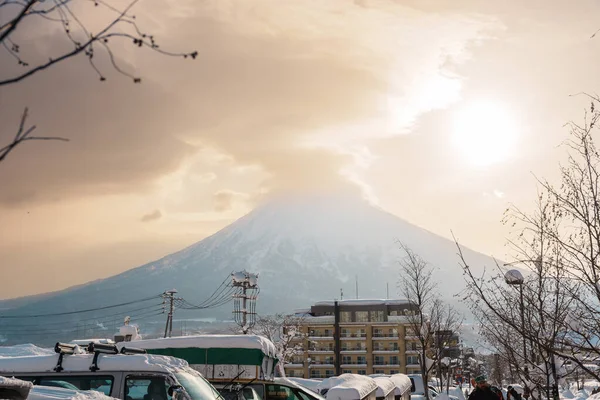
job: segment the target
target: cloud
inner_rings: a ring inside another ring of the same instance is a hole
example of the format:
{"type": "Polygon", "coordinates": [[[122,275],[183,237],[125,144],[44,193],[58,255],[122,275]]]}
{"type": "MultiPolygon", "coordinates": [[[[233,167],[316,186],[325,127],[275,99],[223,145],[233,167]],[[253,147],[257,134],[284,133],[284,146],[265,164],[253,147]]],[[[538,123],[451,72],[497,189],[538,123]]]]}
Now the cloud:
{"type": "MultiPolygon", "coordinates": [[[[139,9],[146,22],[155,27],[164,48],[200,50],[200,57],[193,62],[162,57],[125,46],[118,53],[128,69],[141,72],[142,85],[131,85],[128,79],[111,72],[106,83],[99,82],[83,57],[70,61],[5,90],[12,102],[0,111],[5,126],[17,126],[19,111],[27,104],[40,133],[70,137],[71,143],[32,144],[20,148],[0,171],[3,188],[0,199],[4,205],[67,200],[71,197],[118,193],[141,193],[163,189],[157,182],[181,169],[186,160],[209,148],[231,160],[230,168],[247,167],[263,178],[254,189],[274,192],[318,190],[348,184],[342,172],[358,160],[350,153],[374,138],[406,133],[421,113],[450,104],[459,97],[461,82],[447,67],[468,57],[470,45],[480,40],[491,21],[456,14],[428,13],[390,1],[365,2],[362,6],[338,0],[285,2],[264,0],[254,2],[217,0],[203,2],[173,1],[159,20],[155,8],[139,9]]],[[[29,49],[43,48],[60,40],[50,35],[38,46],[28,43],[29,49]]],[[[189,171],[196,176],[210,177],[216,167],[207,166],[202,170],[189,171]]],[[[196,198],[204,183],[196,183],[187,195],[196,198]]],[[[0,139],[6,141],[14,133],[7,128],[0,139]]],[[[207,189],[202,196],[209,200],[211,191],[207,189]]]]}
{"type": "Polygon", "coordinates": [[[250,196],[245,193],[241,193],[229,190],[221,190],[213,195],[214,201],[214,210],[218,212],[223,212],[232,210],[238,202],[244,202],[249,200],[250,196]]]}
{"type": "Polygon", "coordinates": [[[157,209],[152,212],[144,215],[143,215],[140,220],[143,222],[148,222],[157,220],[161,218],[162,216],[162,214],[160,210],[157,209]]]}

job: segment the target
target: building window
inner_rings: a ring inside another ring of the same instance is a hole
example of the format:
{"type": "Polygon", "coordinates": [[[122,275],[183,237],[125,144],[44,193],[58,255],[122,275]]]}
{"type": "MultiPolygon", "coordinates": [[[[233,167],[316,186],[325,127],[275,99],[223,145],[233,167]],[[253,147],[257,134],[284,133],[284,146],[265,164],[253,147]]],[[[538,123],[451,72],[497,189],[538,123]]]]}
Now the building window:
{"type": "Polygon", "coordinates": [[[398,311],[394,310],[392,312],[391,310],[389,315],[392,316],[397,316],[399,315],[398,311]]]}
{"type": "Polygon", "coordinates": [[[376,337],[382,337],[383,335],[383,329],[379,328],[375,328],[373,331],[373,336],[376,337]]]}
{"type": "Polygon", "coordinates": [[[348,329],[344,328],[342,328],[341,331],[341,337],[349,337],[350,335],[348,329]]]}
{"type": "Polygon", "coordinates": [[[357,331],[357,337],[366,337],[366,329],[362,328],[357,331]]]}
{"type": "Polygon", "coordinates": [[[399,372],[399,370],[392,370],[394,369],[390,370],[390,374],[392,375],[400,373],[399,372]]]}
{"type": "Polygon", "coordinates": [[[369,312],[367,311],[356,311],[355,314],[356,318],[356,322],[368,322],[369,320],[369,312]]]}
{"type": "Polygon", "coordinates": [[[398,348],[398,343],[396,342],[394,342],[390,345],[392,345],[392,350],[396,351],[400,348],[398,348]]]}
{"type": "Polygon", "coordinates": [[[414,351],[418,350],[417,345],[417,343],[415,342],[410,342],[410,350],[414,351]]]}
{"type": "Polygon", "coordinates": [[[358,356],[357,359],[357,364],[366,364],[366,357],[364,356],[358,356]]]}
{"type": "Polygon", "coordinates": [[[321,378],[321,371],[319,370],[311,369],[311,373],[310,374],[311,378],[321,378]]]}
{"type": "Polygon", "coordinates": [[[326,370],[325,372],[325,376],[328,377],[333,377],[335,374],[333,370],[326,370]]]}
{"type": "Polygon", "coordinates": [[[391,356],[390,359],[390,364],[393,365],[399,365],[398,358],[397,356],[391,356]]]}
{"type": "Polygon", "coordinates": [[[345,365],[353,363],[352,362],[351,357],[349,356],[343,356],[342,359],[342,364],[346,364],[345,365]]]}
{"type": "Polygon", "coordinates": [[[328,329],[325,329],[325,333],[324,335],[325,337],[329,337],[332,336],[331,333],[332,332],[328,329]]]}
{"type": "Polygon", "coordinates": [[[351,317],[351,312],[346,311],[342,311],[341,313],[340,311],[340,322],[344,323],[351,322],[352,322],[351,317]]]}
{"type": "Polygon", "coordinates": [[[384,365],[384,357],[380,356],[375,356],[374,360],[374,364],[377,365],[384,365]]]}
{"type": "Polygon", "coordinates": [[[358,370],[358,374],[361,375],[366,375],[366,370],[358,370]]]}
{"type": "Polygon", "coordinates": [[[384,322],[384,312],[382,311],[372,311],[371,310],[370,315],[371,322],[384,322]]]}
{"type": "Polygon", "coordinates": [[[383,370],[375,369],[374,372],[374,374],[385,374],[385,371],[383,370]]]}
{"type": "Polygon", "coordinates": [[[398,330],[395,328],[390,328],[388,332],[389,332],[389,337],[398,337],[398,330]]]}
{"type": "Polygon", "coordinates": [[[349,373],[352,373],[352,370],[345,369],[343,370],[342,371],[343,374],[349,373]]]}
{"type": "Polygon", "coordinates": [[[409,355],[405,358],[407,358],[407,365],[418,365],[419,363],[419,357],[415,355],[409,355]]]}

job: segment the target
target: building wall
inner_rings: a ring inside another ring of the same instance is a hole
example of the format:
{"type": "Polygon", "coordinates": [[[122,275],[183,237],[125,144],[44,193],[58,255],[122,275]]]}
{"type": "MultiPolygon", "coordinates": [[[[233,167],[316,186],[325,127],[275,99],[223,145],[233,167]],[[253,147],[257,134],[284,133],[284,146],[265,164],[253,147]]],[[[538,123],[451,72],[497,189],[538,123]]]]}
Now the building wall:
{"type": "MultiPolygon", "coordinates": [[[[381,373],[385,374],[404,373],[414,373],[419,371],[419,351],[416,351],[415,338],[407,327],[408,322],[398,321],[400,306],[392,307],[365,306],[352,308],[340,306],[338,311],[352,313],[340,319],[339,328],[339,361],[340,373],[370,374],[381,373]]],[[[313,318],[307,318],[302,327],[302,337],[296,339],[302,346],[304,352],[285,366],[286,375],[307,378],[323,378],[336,375],[336,349],[335,326],[332,307],[313,307],[312,315],[329,318],[331,323],[324,323],[313,318]]]]}

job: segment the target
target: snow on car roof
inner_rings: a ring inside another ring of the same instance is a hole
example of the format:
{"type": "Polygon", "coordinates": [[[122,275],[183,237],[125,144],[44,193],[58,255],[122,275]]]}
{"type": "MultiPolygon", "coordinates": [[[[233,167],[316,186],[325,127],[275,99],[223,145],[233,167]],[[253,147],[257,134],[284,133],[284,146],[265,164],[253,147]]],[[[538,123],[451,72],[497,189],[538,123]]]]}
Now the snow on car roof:
{"type": "Polygon", "coordinates": [[[395,395],[402,395],[408,391],[409,393],[411,390],[412,384],[410,379],[407,375],[403,374],[394,374],[389,376],[389,379],[393,382],[396,387],[395,395]]]}
{"type": "Polygon", "coordinates": [[[27,396],[33,386],[32,382],[25,381],[18,379],[0,376],[0,388],[6,388],[16,390],[22,397],[27,398],[27,396]]]}
{"type": "Polygon", "coordinates": [[[396,385],[394,383],[390,378],[382,376],[378,377],[373,378],[378,386],[376,396],[379,397],[386,397],[388,394],[396,389],[396,385]]]}
{"type": "MultiPolygon", "coordinates": [[[[172,357],[157,355],[113,355],[101,354],[98,358],[99,375],[103,371],[139,371],[172,372],[190,368],[187,361],[172,357]]],[[[27,372],[54,372],[54,368],[56,367],[59,355],[26,356],[0,358],[0,373],[27,372]]],[[[63,370],[72,372],[79,371],[89,372],[94,356],[93,354],[80,354],[76,355],[65,355],[62,362],[63,370]]]]}
{"type": "Polygon", "coordinates": [[[167,338],[151,339],[119,343],[118,346],[135,347],[146,349],[181,348],[187,348],[191,347],[202,348],[239,348],[258,349],[268,356],[276,357],[276,350],[273,342],[263,336],[255,335],[192,335],[190,336],[173,337],[167,338]]]}
{"type": "Polygon", "coordinates": [[[56,387],[34,386],[32,390],[29,393],[27,400],[86,400],[104,400],[115,399],[107,396],[100,392],[91,390],[87,391],[81,391],[56,387]]]}
{"type": "Polygon", "coordinates": [[[341,376],[328,378],[322,381],[320,388],[324,389],[328,389],[326,397],[329,400],[358,400],[363,398],[377,390],[377,385],[374,379],[366,376],[354,374],[342,374],[341,376]]]}

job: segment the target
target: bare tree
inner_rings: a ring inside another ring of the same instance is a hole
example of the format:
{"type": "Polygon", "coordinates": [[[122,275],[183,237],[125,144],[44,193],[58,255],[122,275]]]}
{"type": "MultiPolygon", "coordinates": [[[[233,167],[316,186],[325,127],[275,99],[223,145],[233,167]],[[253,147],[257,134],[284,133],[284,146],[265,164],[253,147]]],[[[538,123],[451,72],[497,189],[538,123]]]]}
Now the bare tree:
{"type": "MultiPolygon", "coordinates": [[[[114,6],[105,0],[0,0],[0,50],[12,57],[18,66],[17,70],[4,68],[0,70],[0,87],[19,83],[30,77],[65,61],[81,55],[87,58],[90,66],[101,81],[106,81],[106,76],[98,65],[98,57],[106,57],[113,69],[137,83],[141,83],[141,78],[128,72],[120,66],[111,46],[114,40],[130,41],[133,46],[144,47],[164,55],[195,59],[198,55],[197,51],[182,53],[171,52],[162,49],[153,35],[143,30],[138,24],[131,8],[140,0],[130,0],[124,8],[114,6]],[[35,60],[20,44],[26,32],[30,34],[33,29],[43,30],[55,26],[60,27],[63,34],[62,39],[71,43],[71,48],[44,55],[35,60]],[[97,17],[104,11],[109,16],[100,27],[93,31],[89,28],[90,24],[86,23],[85,15],[97,17]]],[[[53,140],[68,141],[64,138],[51,136],[31,136],[35,126],[26,127],[27,108],[21,116],[19,128],[13,140],[0,149],[0,163],[18,146],[26,141],[39,140],[53,140]]]]}
{"type": "Polygon", "coordinates": [[[292,360],[293,357],[304,353],[303,340],[307,335],[302,330],[303,322],[303,318],[294,315],[284,314],[277,314],[268,316],[259,316],[256,321],[255,325],[252,329],[252,333],[261,335],[272,341],[275,345],[279,361],[278,366],[280,375],[285,377],[284,365],[292,360]]]}
{"type": "MultiPolygon", "coordinates": [[[[459,313],[450,305],[445,305],[437,295],[436,284],[433,278],[434,268],[404,244],[399,242],[400,247],[406,255],[401,261],[399,287],[402,293],[412,304],[414,308],[406,317],[408,321],[408,336],[415,336],[420,354],[419,360],[422,379],[426,386],[432,371],[436,368],[440,371],[442,365],[440,361],[444,355],[446,344],[451,336],[457,333],[462,323],[462,319],[459,313]]],[[[425,389],[425,395],[428,400],[430,394],[425,389]]]]}

